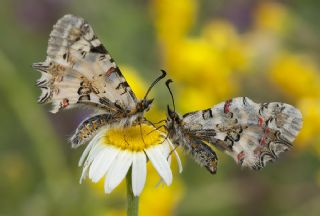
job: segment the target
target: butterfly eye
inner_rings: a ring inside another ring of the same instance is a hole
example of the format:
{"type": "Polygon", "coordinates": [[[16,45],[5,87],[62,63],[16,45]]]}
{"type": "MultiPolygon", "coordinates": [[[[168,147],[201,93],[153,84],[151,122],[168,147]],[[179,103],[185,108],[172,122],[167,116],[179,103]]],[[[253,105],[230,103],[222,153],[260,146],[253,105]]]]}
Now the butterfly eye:
{"type": "Polygon", "coordinates": [[[143,103],[138,103],[136,108],[138,111],[142,110],[143,106],[143,103]]]}
{"type": "Polygon", "coordinates": [[[179,123],[180,119],[176,113],[174,113],[174,119],[177,123],[178,121],[179,123]]]}

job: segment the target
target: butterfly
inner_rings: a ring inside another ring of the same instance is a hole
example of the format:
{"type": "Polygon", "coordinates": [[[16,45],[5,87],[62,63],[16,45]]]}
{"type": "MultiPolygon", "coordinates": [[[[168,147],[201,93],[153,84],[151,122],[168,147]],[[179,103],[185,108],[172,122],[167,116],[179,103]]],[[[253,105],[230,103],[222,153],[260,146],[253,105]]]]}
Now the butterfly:
{"type": "Polygon", "coordinates": [[[175,112],[174,98],[169,86],[172,80],[168,80],[166,84],[171,95],[173,104],[174,111],[168,105],[168,111],[166,123],[166,128],[168,132],[168,138],[177,146],[182,146],[193,158],[199,165],[203,166],[212,174],[216,173],[218,159],[216,154],[212,148],[213,146],[231,156],[240,166],[258,170],[264,167],[269,161],[273,161],[279,157],[280,153],[286,151],[292,147],[292,143],[302,127],[302,115],[300,111],[294,107],[288,104],[275,102],[258,104],[246,97],[237,97],[218,104],[208,109],[187,113],[182,116],[175,112]]]}
{"type": "Polygon", "coordinates": [[[95,133],[100,128],[104,126],[115,127],[125,127],[143,119],[144,113],[150,109],[153,99],[147,99],[147,95],[156,83],[167,75],[164,71],[151,85],[146,93],[144,98],[140,100],[136,97],[120,70],[104,46],[96,36],[91,26],[82,18],[71,15],[65,15],[57,21],[52,30],[49,37],[46,61],[33,64],[33,68],[41,72],[41,76],[36,84],[42,91],[38,101],[40,103],[52,103],[53,107],[51,111],[53,113],[80,105],[96,108],[104,112],[82,121],[71,139],[72,146],[76,147],[88,141],[95,133]]]}

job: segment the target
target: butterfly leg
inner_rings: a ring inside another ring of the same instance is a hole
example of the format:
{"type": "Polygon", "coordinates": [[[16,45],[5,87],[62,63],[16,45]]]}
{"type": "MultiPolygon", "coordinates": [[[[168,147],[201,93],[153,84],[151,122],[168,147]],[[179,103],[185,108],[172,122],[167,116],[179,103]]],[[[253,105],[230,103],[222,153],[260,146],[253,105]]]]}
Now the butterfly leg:
{"type": "Polygon", "coordinates": [[[139,122],[140,130],[141,137],[144,144],[146,144],[143,137],[142,128],[141,122],[139,122]]]}
{"type": "MultiPolygon", "coordinates": [[[[161,120],[157,122],[153,123],[151,123],[155,125],[158,124],[165,122],[167,122],[167,120],[165,119],[161,120]]],[[[150,122],[149,119],[148,121],[150,122]]]]}
{"type": "Polygon", "coordinates": [[[156,131],[157,131],[162,128],[166,128],[166,125],[162,125],[157,127],[153,130],[151,131],[146,135],[148,135],[156,131]]]}

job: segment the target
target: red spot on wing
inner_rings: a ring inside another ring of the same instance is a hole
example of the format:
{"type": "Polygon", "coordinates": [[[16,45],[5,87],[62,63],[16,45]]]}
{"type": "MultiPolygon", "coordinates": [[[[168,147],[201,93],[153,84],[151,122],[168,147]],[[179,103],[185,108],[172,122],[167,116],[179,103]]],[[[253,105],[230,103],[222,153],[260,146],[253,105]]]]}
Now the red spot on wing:
{"type": "Polygon", "coordinates": [[[238,162],[242,161],[245,157],[245,155],[244,151],[241,151],[237,156],[237,158],[238,162]]]}
{"type": "Polygon", "coordinates": [[[270,133],[270,128],[266,127],[268,128],[265,128],[265,133],[266,135],[270,133]]]}
{"type": "Polygon", "coordinates": [[[262,145],[265,145],[266,143],[266,138],[267,137],[263,136],[260,141],[261,146],[262,145]]]}
{"type": "Polygon", "coordinates": [[[114,67],[110,67],[106,73],[106,76],[109,77],[116,69],[114,67]]]}
{"type": "Polygon", "coordinates": [[[60,105],[62,108],[66,108],[69,104],[69,100],[66,98],[64,98],[60,104],[60,105]]]}
{"type": "Polygon", "coordinates": [[[230,112],[230,108],[232,100],[230,100],[232,99],[228,100],[225,102],[224,109],[224,113],[229,113],[230,112]]]}
{"type": "Polygon", "coordinates": [[[268,128],[265,128],[264,132],[264,136],[261,138],[260,143],[261,145],[265,145],[266,144],[266,140],[267,136],[270,132],[270,128],[266,127],[268,128]]]}
{"type": "Polygon", "coordinates": [[[258,118],[258,124],[261,128],[264,122],[264,119],[260,116],[258,118]]]}

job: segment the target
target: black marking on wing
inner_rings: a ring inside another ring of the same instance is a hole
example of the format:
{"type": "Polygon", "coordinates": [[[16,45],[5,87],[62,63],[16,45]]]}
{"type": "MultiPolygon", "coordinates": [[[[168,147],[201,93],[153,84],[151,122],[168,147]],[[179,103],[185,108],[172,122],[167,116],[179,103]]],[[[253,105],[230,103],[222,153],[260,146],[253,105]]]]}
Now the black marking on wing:
{"type": "Polygon", "coordinates": [[[99,102],[102,104],[109,106],[113,104],[109,99],[105,97],[101,97],[100,99],[99,97],[99,102]]]}
{"type": "Polygon", "coordinates": [[[260,109],[259,110],[259,114],[262,115],[262,114],[264,110],[264,109],[268,109],[269,103],[262,103],[260,109]]]}
{"type": "Polygon", "coordinates": [[[87,87],[79,87],[78,91],[76,92],[80,95],[87,95],[91,93],[91,89],[87,87]]]}
{"type": "Polygon", "coordinates": [[[247,103],[247,97],[242,97],[243,104],[246,105],[247,105],[248,101],[247,103]]]}
{"type": "Polygon", "coordinates": [[[36,86],[40,87],[42,84],[43,84],[47,82],[47,80],[45,79],[41,81],[38,81],[36,84],[36,86]]]}
{"type": "Polygon", "coordinates": [[[78,103],[84,101],[90,101],[90,95],[83,95],[79,97],[78,102],[78,103]]]}
{"type": "Polygon", "coordinates": [[[234,141],[232,137],[228,135],[227,135],[224,140],[224,141],[227,145],[227,146],[231,151],[234,144],[234,141]]]}
{"type": "Polygon", "coordinates": [[[198,112],[199,111],[193,111],[195,112],[190,112],[183,115],[183,118],[185,118],[198,112]]]}
{"type": "Polygon", "coordinates": [[[125,80],[124,82],[117,84],[119,85],[115,88],[117,89],[122,88],[126,88],[130,86],[128,84],[125,80]]]}
{"type": "Polygon", "coordinates": [[[107,54],[107,50],[105,48],[101,43],[99,46],[95,47],[91,47],[90,52],[103,54],[107,54]]]}
{"type": "Polygon", "coordinates": [[[84,59],[86,57],[87,53],[86,51],[81,51],[81,55],[84,59]]]}
{"type": "Polygon", "coordinates": [[[38,103],[42,104],[43,103],[44,103],[49,99],[50,95],[50,94],[47,87],[41,87],[42,89],[46,89],[47,92],[46,93],[43,97],[39,98],[38,103]]]}
{"type": "Polygon", "coordinates": [[[123,107],[120,105],[118,101],[117,101],[113,103],[115,107],[119,108],[117,109],[123,110],[123,107]]]}
{"type": "Polygon", "coordinates": [[[119,68],[120,67],[116,67],[114,71],[113,69],[113,72],[116,72],[118,76],[123,77],[123,76],[119,68]]]}
{"type": "Polygon", "coordinates": [[[102,61],[106,59],[106,56],[107,55],[103,54],[99,56],[99,60],[102,61]]]}
{"type": "Polygon", "coordinates": [[[116,88],[117,90],[121,88],[121,90],[122,88],[124,92],[121,93],[121,95],[122,95],[128,92],[128,90],[127,90],[129,87],[128,83],[125,81],[123,82],[118,84],[118,86],[116,88]]]}
{"type": "Polygon", "coordinates": [[[94,39],[98,39],[98,38],[96,34],[94,34],[91,39],[91,41],[96,40],[94,39]]]}
{"type": "Polygon", "coordinates": [[[206,120],[213,117],[212,111],[210,108],[202,111],[202,116],[204,120],[206,120]]]}

